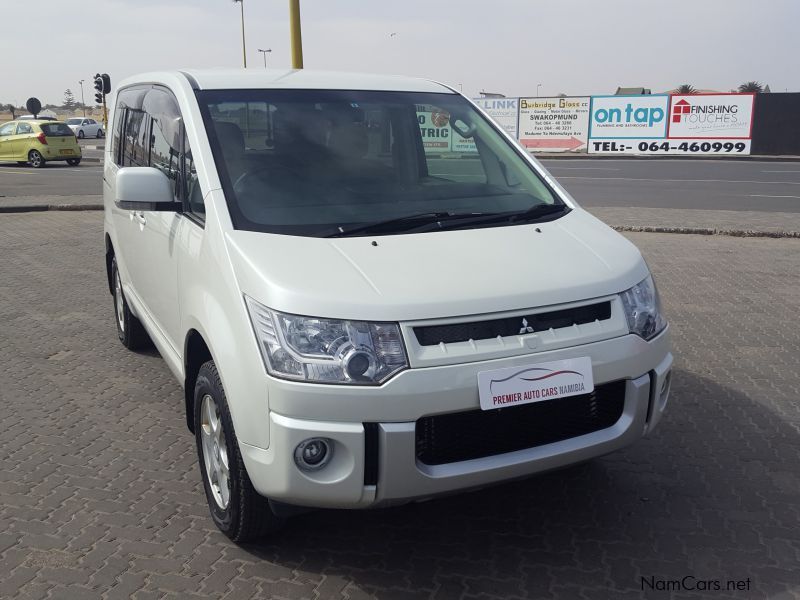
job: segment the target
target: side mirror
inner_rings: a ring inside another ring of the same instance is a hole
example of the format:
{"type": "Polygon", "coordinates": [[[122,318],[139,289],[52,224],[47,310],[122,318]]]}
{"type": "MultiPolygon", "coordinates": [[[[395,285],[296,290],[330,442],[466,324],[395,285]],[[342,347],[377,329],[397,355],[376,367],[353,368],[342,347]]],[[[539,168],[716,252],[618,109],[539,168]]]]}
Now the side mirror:
{"type": "Polygon", "coordinates": [[[115,202],[120,208],[128,210],[164,211],[177,211],[179,204],[175,200],[170,181],[162,171],[152,167],[126,167],[119,169],[116,175],[115,188],[115,202]]]}

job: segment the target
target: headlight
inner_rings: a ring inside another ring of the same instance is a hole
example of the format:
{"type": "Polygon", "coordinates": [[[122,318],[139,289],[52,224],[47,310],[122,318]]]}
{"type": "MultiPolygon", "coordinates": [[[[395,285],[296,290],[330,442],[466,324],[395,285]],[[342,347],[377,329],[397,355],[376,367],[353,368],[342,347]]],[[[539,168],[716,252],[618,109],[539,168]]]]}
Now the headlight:
{"type": "Polygon", "coordinates": [[[251,320],[267,370],[273,376],[310,382],[364,385],[378,385],[408,365],[399,326],[395,323],[382,323],[309,317],[283,313],[272,310],[245,296],[251,320]]]}
{"type": "Polygon", "coordinates": [[[647,340],[651,339],[660,333],[666,326],[667,322],[662,314],[659,296],[653,279],[650,275],[637,285],[622,293],[621,297],[625,311],[630,331],[647,340]]]}

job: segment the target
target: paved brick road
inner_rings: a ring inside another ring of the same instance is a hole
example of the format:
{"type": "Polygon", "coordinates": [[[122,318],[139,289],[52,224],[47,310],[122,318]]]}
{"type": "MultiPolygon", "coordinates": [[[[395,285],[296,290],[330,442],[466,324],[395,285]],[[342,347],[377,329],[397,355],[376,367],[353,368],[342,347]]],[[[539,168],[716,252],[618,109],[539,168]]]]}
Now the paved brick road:
{"type": "Polygon", "coordinates": [[[657,275],[671,321],[679,360],[671,408],[656,434],[630,449],[580,467],[449,499],[373,512],[321,511],[298,518],[274,540],[244,549],[232,545],[212,526],[202,494],[191,435],[184,428],[180,390],[158,356],[129,354],[117,342],[102,267],[101,214],[88,212],[0,215],[0,486],[0,596],[4,598],[273,598],[586,598],[800,598],[800,326],[800,241],[650,234],[631,234],[657,275]],[[641,592],[641,576],[672,580],[688,575],[701,579],[750,579],[749,592],[641,592]]]}

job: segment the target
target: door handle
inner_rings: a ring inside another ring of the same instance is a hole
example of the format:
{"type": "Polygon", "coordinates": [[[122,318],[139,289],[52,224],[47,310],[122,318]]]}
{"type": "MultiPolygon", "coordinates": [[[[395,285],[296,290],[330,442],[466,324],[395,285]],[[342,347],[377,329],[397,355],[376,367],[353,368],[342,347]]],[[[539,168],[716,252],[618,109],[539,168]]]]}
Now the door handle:
{"type": "Polygon", "coordinates": [[[146,219],[143,213],[142,213],[138,211],[134,211],[133,214],[134,219],[143,227],[146,225],[146,219]]]}

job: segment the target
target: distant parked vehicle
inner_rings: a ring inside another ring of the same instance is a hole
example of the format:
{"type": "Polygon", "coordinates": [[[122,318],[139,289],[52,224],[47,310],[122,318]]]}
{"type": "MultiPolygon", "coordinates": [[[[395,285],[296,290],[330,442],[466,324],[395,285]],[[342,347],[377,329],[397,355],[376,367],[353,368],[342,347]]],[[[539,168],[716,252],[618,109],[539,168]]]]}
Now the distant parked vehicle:
{"type": "Polygon", "coordinates": [[[27,163],[36,168],[44,167],[47,161],[65,161],[72,166],[77,166],[81,160],[81,149],[72,131],[65,123],[47,120],[24,120],[13,121],[0,125],[0,162],[7,161],[14,161],[23,165],[27,163]]]}
{"type": "Polygon", "coordinates": [[[67,125],[73,131],[78,138],[82,139],[86,137],[103,138],[105,134],[103,129],[102,124],[93,119],[87,118],[71,118],[65,121],[67,125]]]}
{"type": "Polygon", "coordinates": [[[17,120],[39,120],[54,121],[58,119],[55,117],[43,115],[36,116],[32,115],[22,115],[17,118],[17,120]]]}

